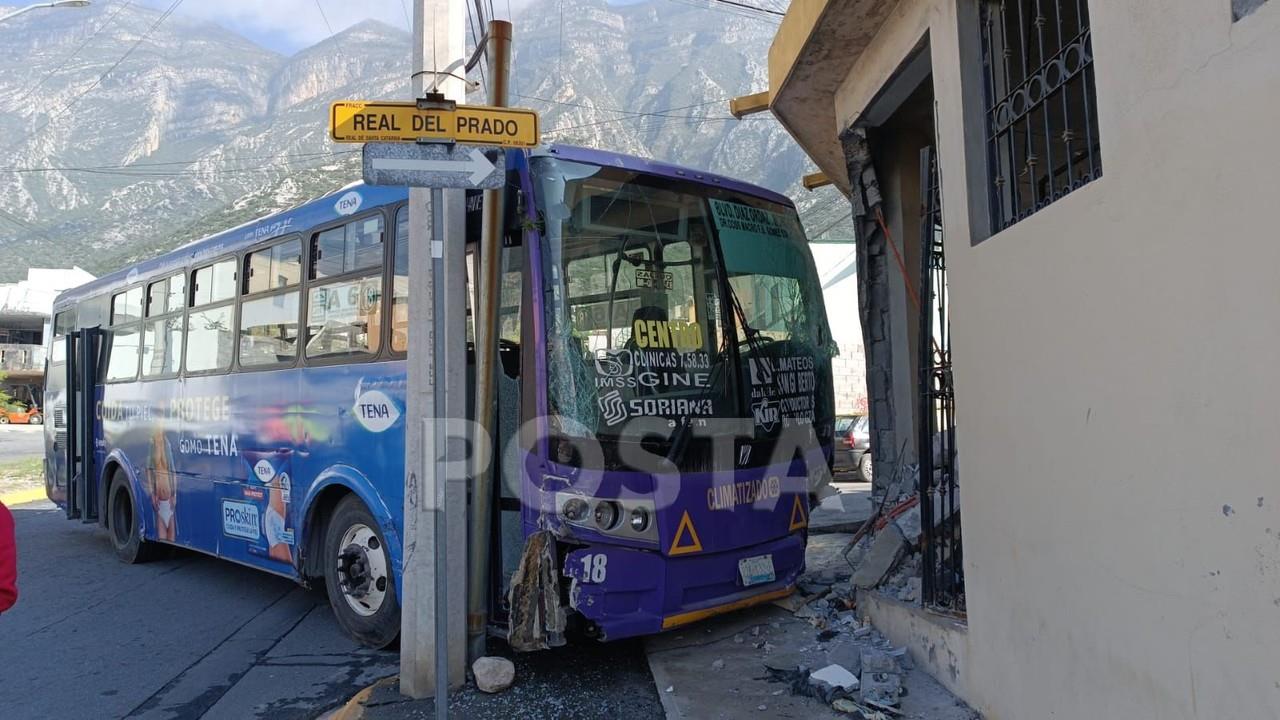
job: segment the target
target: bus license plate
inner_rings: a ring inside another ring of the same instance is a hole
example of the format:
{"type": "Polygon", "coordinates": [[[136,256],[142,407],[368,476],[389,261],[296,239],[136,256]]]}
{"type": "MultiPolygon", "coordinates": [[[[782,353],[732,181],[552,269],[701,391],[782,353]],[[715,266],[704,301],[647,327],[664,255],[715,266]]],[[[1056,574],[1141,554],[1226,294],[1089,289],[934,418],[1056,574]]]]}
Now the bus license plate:
{"type": "Polygon", "coordinates": [[[773,582],[776,578],[771,554],[746,558],[739,560],[739,570],[744,586],[752,586],[758,584],[773,582]]]}

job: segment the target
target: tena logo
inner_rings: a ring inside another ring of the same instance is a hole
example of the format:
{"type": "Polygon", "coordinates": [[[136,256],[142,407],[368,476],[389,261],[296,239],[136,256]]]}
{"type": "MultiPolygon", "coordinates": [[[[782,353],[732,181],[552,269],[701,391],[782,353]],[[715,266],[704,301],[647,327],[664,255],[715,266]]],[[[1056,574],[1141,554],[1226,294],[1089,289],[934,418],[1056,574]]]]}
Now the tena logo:
{"type": "Polygon", "coordinates": [[[362,204],[362,197],[357,191],[349,191],[341,196],[336,202],[334,208],[337,213],[344,216],[353,214],[358,211],[362,204]]]}
{"type": "Polygon", "coordinates": [[[390,428],[400,418],[400,412],[393,401],[383,392],[378,390],[371,390],[360,393],[357,397],[353,409],[357,420],[366,430],[376,433],[381,433],[390,428]]]}
{"type": "Polygon", "coordinates": [[[253,467],[254,473],[258,480],[264,484],[268,483],[274,478],[276,473],[273,465],[266,459],[261,459],[253,467]]]}

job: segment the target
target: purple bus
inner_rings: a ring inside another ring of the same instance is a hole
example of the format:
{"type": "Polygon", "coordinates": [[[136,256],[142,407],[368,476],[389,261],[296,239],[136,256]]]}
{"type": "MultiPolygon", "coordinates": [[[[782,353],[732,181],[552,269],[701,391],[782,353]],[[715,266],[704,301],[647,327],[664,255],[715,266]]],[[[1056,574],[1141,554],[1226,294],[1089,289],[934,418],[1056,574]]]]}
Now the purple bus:
{"type": "MultiPolygon", "coordinates": [[[[791,593],[802,570],[811,497],[829,480],[834,419],[831,362],[834,352],[817,276],[794,206],[782,195],[719,176],[623,155],[552,145],[534,152],[508,151],[500,293],[489,626],[523,650],[562,644],[567,631],[605,640],[651,633],[791,593]]],[[[179,545],[325,588],[343,630],[368,646],[383,647],[399,635],[403,521],[408,292],[407,189],[353,185],[329,196],[224,232],[65,292],[57,299],[46,386],[46,479],[48,494],[72,518],[103,525],[119,558],[138,563],[179,545]]],[[[468,201],[468,276],[474,278],[480,204],[478,195],[468,201]]],[[[468,383],[474,382],[474,346],[468,342],[468,383]]]]}

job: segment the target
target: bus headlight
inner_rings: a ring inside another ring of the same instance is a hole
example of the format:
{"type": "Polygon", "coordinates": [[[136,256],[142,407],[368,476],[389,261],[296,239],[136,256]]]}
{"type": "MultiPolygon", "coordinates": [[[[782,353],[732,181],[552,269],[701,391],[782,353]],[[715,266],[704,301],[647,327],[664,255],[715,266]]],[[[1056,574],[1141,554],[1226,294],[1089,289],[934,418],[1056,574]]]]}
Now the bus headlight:
{"type": "Polygon", "coordinates": [[[648,511],[642,507],[638,507],[633,509],[630,515],[630,526],[633,531],[637,533],[644,533],[648,528],[650,521],[648,511]]]}
{"type": "Polygon", "coordinates": [[[617,503],[610,501],[599,501],[595,504],[594,511],[594,520],[597,527],[603,531],[608,531],[613,529],[618,523],[620,514],[617,503]]]}
{"type": "Polygon", "coordinates": [[[647,544],[656,544],[658,540],[657,517],[653,500],[648,498],[603,499],[571,491],[561,491],[556,494],[554,504],[558,516],[568,525],[597,532],[613,538],[638,541],[647,544]]]}

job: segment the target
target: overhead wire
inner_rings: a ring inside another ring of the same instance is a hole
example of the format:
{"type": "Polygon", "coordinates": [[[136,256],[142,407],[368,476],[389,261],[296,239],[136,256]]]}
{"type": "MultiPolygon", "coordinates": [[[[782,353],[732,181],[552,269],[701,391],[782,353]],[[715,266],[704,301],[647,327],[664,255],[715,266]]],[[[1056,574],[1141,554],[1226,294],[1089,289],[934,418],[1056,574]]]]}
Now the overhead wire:
{"type": "Polygon", "coordinates": [[[773,15],[739,9],[735,9],[729,6],[719,7],[714,0],[708,0],[704,2],[700,0],[671,0],[671,2],[702,10],[707,10],[724,14],[765,22],[776,26],[780,21],[774,19],[773,15]]]}
{"type": "Polygon", "coordinates": [[[622,122],[635,121],[639,123],[635,129],[649,129],[670,124],[677,124],[682,121],[698,121],[694,124],[715,121],[727,121],[740,119],[731,115],[723,116],[701,115],[676,115],[668,114],[673,110],[667,110],[656,112],[646,112],[566,126],[551,128],[545,132],[554,133],[622,122]]]}
{"type": "Polygon", "coordinates": [[[132,0],[125,0],[117,3],[115,11],[95,30],[90,34],[65,58],[57,63],[46,73],[40,79],[36,84],[24,92],[22,96],[13,101],[15,105],[24,101],[33,93],[41,87],[55,74],[60,70],[65,69],[94,38],[110,25],[121,12],[132,4],[132,0]]]}
{"type": "Polygon", "coordinates": [[[661,115],[678,110],[688,109],[721,103],[731,97],[726,95],[704,102],[653,111],[638,111],[624,110],[620,108],[602,107],[594,105],[557,100],[536,96],[511,93],[517,97],[528,100],[534,100],[552,104],[626,114],[631,115],[661,115]]]}
{"type": "Polygon", "coordinates": [[[78,103],[83,97],[96,88],[136,50],[138,46],[148,39],[155,30],[182,4],[184,0],[174,0],[156,20],[124,53],[121,57],[117,60],[91,84],[77,94],[65,105],[46,119],[44,123],[28,134],[6,146],[4,150],[12,149],[41,133],[78,103]]]}
{"type": "MultiPolygon", "coordinates": [[[[154,167],[158,173],[163,168],[171,168],[199,163],[208,158],[189,159],[159,162],[99,165],[91,166],[45,166],[23,167],[18,166],[0,167],[0,173],[10,173],[19,174],[53,172],[99,172],[105,174],[135,174],[126,172],[114,173],[108,172],[114,170],[125,171],[137,169],[140,173],[154,167]]],[[[326,159],[339,159],[344,156],[362,152],[359,150],[346,150],[304,153],[280,153],[268,155],[229,157],[222,160],[229,161],[268,160],[276,161],[291,158],[326,159]]],[[[234,170],[238,168],[211,168],[207,170],[198,169],[186,171],[174,170],[169,172],[191,174],[203,174],[207,172],[220,172],[226,170],[234,170]]]]}
{"type": "MultiPolygon", "coordinates": [[[[472,37],[473,46],[478,47],[482,40],[483,31],[477,34],[477,27],[480,23],[477,21],[473,23],[473,17],[471,4],[463,2],[466,13],[467,23],[471,33],[472,37]]],[[[485,75],[485,66],[483,62],[478,65],[481,76],[482,88],[487,88],[488,84],[485,75]]],[[[476,14],[480,14],[480,8],[478,0],[476,6],[476,14]]]]}
{"type": "Polygon", "coordinates": [[[768,9],[758,6],[732,0],[711,0],[709,1],[716,2],[726,5],[746,9],[750,11],[758,12],[776,16],[784,16],[786,12],[781,12],[772,9],[768,9]]]}
{"type": "Polygon", "coordinates": [[[331,38],[334,34],[333,29],[321,4],[320,0],[314,0],[316,6],[331,38]]]}

